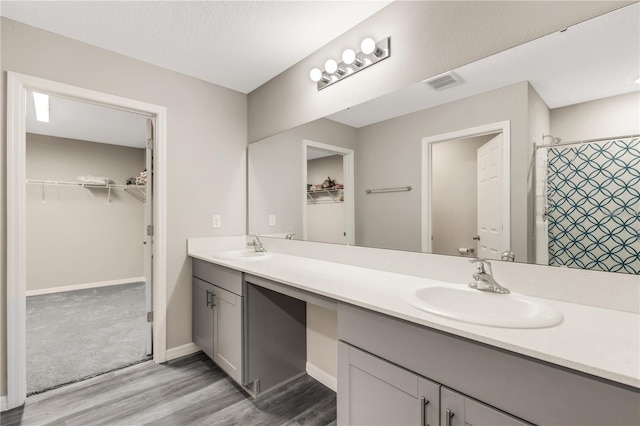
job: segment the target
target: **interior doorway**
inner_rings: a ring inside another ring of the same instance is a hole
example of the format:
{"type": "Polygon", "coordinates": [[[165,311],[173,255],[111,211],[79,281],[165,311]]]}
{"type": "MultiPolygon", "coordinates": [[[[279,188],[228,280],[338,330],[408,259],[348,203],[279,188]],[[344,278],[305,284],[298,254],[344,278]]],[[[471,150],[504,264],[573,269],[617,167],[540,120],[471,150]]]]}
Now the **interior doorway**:
{"type": "Polygon", "coordinates": [[[28,90],[27,94],[26,137],[26,211],[27,263],[26,280],[27,394],[34,394],[150,359],[152,352],[151,322],[147,322],[147,312],[151,312],[152,288],[150,238],[145,231],[153,222],[151,180],[153,137],[153,120],[143,115],[28,90]]]}
{"type": "Polygon", "coordinates": [[[508,251],[510,246],[509,187],[509,122],[503,122],[423,139],[423,177],[422,242],[423,252],[488,259],[500,259],[503,252],[508,251]]]}
{"type": "MultiPolygon", "coordinates": [[[[166,111],[164,107],[145,103],[8,71],[7,93],[7,240],[7,408],[11,409],[24,403],[26,399],[26,302],[27,280],[27,160],[26,156],[27,138],[27,100],[29,91],[132,113],[144,116],[147,123],[143,132],[154,131],[148,147],[153,148],[153,156],[147,156],[153,167],[148,169],[151,173],[148,179],[151,202],[145,215],[153,225],[148,230],[148,239],[141,238],[146,229],[141,229],[138,235],[140,245],[147,246],[149,263],[153,257],[154,263],[145,265],[144,286],[153,283],[153,292],[145,303],[154,306],[148,319],[153,319],[152,330],[153,342],[145,344],[145,349],[152,348],[154,362],[166,361],[166,272],[162,265],[166,264],[166,221],[165,195],[166,187],[164,166],[166,147],[166,111]]],[[[90,191],[99,191],[108,205],[115,195],[113,191],[120,190],[116,184],[106,182],[93,189],[84,188],[90,191]]]]}
{"type": "Polygon", "coordinates": [[[303,144],[302,174],[304,182],[303,205],[303,240],[319,242],[343,244],[355,244],[354,173],[354,151],[350,149],[312,141],[304,139],[303,144]]]}

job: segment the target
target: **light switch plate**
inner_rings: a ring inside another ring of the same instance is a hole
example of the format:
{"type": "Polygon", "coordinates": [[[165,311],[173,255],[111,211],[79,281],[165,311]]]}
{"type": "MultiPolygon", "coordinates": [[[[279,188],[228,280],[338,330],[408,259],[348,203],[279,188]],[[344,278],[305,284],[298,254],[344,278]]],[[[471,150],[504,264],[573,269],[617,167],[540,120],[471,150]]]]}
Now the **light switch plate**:
{"type": "Polygon", "coordinates": [[[213,215],[212,226],[214,228],[221,228],[221,215],[213,215]]]}
{"type": "Polygon", "coordinates": [[[269,226],[271,227],[275,227],[276,225],[276,216],[274,215],[269,215],[268,222],[269,220],[269,226]]]}

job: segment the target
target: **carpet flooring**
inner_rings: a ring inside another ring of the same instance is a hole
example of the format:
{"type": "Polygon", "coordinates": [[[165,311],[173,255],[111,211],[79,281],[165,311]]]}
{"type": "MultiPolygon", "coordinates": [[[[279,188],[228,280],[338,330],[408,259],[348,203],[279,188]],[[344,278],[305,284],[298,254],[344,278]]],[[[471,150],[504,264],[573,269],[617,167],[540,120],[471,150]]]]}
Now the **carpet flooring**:
{"type": "Polygon", "coordinates": [[[26,332],[27,352],[27,391],[29,395],[128,366],[148,359],[145,346],[146,326],[145,283],[140,283],[127,284],[27,297],[26,332]]]}

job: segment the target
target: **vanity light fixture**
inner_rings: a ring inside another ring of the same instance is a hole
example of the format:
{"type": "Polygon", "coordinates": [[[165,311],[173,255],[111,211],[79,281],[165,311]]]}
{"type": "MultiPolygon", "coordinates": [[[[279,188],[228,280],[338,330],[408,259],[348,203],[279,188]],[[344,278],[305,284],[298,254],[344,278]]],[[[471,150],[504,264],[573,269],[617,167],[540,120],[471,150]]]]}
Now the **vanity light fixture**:
{"type": "Polygon", "coordinates": [[[36,120],[42,122],[49,122],[49,95],[35,92],[32,92],[34,103],[36,116],[36,120]]]}
{"type": "Polygon", "coordinates": [[[323,81],[323,82],[327,83],[331,80],[318,68],[313,68],[310,72],[309,76],[312,81],[317,82],[323,81]]]}
{"type": "Polygon", "coordinates": [[[343,51],[340,64],[334,59],[328,59],[324,65],[324,71],[319,68],[313,68],[310,72],[309,76],[312,81],[317,83],[317,90],[320,90],[340,80],[356,73],[390,56],[390,37],[377,42],[372,38],[368,37],[363,40],[360,47],[361,51],[357,53],[353,49],[348,48],[343,51]]]}

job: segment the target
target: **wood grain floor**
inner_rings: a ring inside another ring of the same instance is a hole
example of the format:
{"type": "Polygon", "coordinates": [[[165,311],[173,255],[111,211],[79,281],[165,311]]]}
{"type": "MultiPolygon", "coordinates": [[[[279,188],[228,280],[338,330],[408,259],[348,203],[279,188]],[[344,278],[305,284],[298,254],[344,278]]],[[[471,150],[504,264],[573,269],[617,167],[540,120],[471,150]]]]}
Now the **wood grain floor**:
{"type": "Polygon", "coordinates": [[[30,397],[24,406],[2,413],[0,420],[1,425],[78,425],[82,426],[105,425],[236,425],[240,426],[275,425],[297,426],[308,425],[335,425],[336,413],[336,398],[334,392],[307,376],[301,378],[277,390],[252,399],[236,385],[204,353],[198,353],[162,364],[144,363],[30,397]]]}

